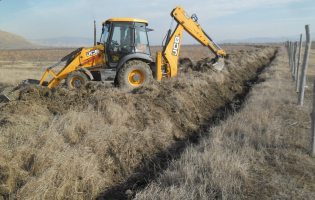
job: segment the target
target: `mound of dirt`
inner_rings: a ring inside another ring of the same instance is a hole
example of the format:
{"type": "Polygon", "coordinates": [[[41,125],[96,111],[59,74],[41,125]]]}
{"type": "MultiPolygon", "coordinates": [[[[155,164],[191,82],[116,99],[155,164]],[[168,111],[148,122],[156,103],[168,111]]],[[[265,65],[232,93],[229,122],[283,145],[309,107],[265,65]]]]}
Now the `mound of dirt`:
{"type": "Polygon", "coordinates": [[[198,71],[204,73],[204,72],[211,73],[211,71],[217,71],[211,63],[215,63],[215,60],[216,59],[207,57],[208,58],[204,58],[196,62],[198,63],[194,64],[190,58],[180,58],[179,61],[179,66],[178,68],[180,72],[185,72],[198,71]]]}
{"type": "MultiPolygon", "coordinates": [[[[258,70],[270,62],[270,58],[274,56],[276,49],[267,47],[258,49],[253,47],[245,52],[237,52],[225,60],[225,68],[219,73],[204,65],[210,60],[205,59],[194,64],[189,58],[181,59],[179,63],[179,73],[177,77],[172,79],[154,83],[128,91],[124,91],[109,84],[104,85],[91,83],[85,88],[77,91],[71,91],[61,86],[50,89],[45,87],[37,86],[28,87],[21,90],[18,100],[0,104],[0,122],[1,126],[0,143],[0,160],[6,160],[0,164],[0,168],[14,173],[8,173],[0,172],[1,183],[0,190],[2,196],[9,195],[18,198],[45,198],[95,198],[99,196],[107,198],[113,193],[107,193],[108,189],[131,179],[135,179],[134,186],[146,173],[154,168],[150,164],[158,162],[160,154],[165,154],[176,151],[181,141],[198,135],[198,130],[203,126],[209,126],[210,120],[236,97],[249,87],[247,82],[256,77],[258,70]]],[[[119,197],[125,198],[125,191],[115,191],[119,197]]]]}

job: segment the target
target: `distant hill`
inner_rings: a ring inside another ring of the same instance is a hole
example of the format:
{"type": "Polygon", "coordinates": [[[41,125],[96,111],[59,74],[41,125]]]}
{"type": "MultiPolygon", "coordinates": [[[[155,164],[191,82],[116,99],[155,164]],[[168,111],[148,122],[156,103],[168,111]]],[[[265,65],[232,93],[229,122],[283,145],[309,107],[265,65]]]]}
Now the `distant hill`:
{"type": "MultiPolygon", "coordinates": [[[[27,40],[17,35],[6,32],[0,30],[0,49],[14,49],[37,48],[61,47],[89,47],[93,46],[94,38],[74,37],[60,37],[56,38],[38,39],[31,39],[27,40]]],[[[300,35],[292,35],[294,36],[272,37],[262,37],[242,39],[230,39],[219,41],[215,41],[219,44],[228,43],[273,43],[284,42],[288,40],[293,41],[299,41],[300,35]]],[[[305,32],[303,35],[303,41],[305,41],[305,32]]],[[[313,32],[312,35],[315,35],[313,32]]]]}
{"type": "MultiPolygon", "coordinates": [[[[59,38],[38,39],[30,39],[30,41],[34,43],[42,46],[59,47],[88,47],[93,46],[94,39],[93,38],[73,37],[57,37],[59,38]]],[[[237,40],[239,39],[230,39],[216,42],[220,44],[225,43],[262,43],[279,42],[283,42],[288,40],[294,41],[299,40],[299,36],[292,36],[288,37],[284,37],[272,38],[264,37],[252,38],[237,40]]],[[[305,34],[304,36],[304,41],[305,39],[305,34]]]]}
{"type": "Polygon", "coordinates": [[[0,29],[0,49],[32,49],[41,47],[28,41],[20,36],[8,32],[2,31],[0,29]]]}
{"type": "Polygon", "coordinates": [[[71,37],[60,37],[56,38],[40,39],[29,40],[36,44],[43,46],[60,47],[88,47],[93,46],[94,40],[93,38],[72,37],[71,37]]]}

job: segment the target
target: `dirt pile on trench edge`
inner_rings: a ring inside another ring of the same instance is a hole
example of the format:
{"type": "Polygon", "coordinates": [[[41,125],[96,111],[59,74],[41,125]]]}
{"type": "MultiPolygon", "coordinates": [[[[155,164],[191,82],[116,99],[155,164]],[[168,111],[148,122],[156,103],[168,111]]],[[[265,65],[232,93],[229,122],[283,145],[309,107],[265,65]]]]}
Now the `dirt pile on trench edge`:
{"type": "Polygon", "coordinates": [[[146,173],[143,169],[151,169],[150,164],[156,158],[158,153],[174,151],[178,140],[184,140],[196,133],[201,126],[206,126],[209,118],[233,99],[237,95],[242,93],[247,81],[255,77],[257,70],[268,63],[275,53],[275,48],[253,48],[246,51],[236,51],[225,60],[225,69],[221,72],[215,72],[210,68],[204,66],[206,59],[194,64],[188,58],[180,60],[179,73],[176,78],[137,88],[131,91],[126,91],[107,85],[98,85],[91,83],[84,89],[77,91],[71,91],[59,86],[51,89],[43,87],[34,86],[23,89],[20,94],[19,100],[0,104],[1,144],[0,153],[0,164],[0,177],[3,184],[0,188],[0,194],[4,196],[10,195],[17,198],[33,198],[34,194],[39,198],[69,197],[74,198],[95,198],[110,187],[123,183],[132,178],[146,173]],[[41,187],[41,191],[36,190],[41,187]]]}

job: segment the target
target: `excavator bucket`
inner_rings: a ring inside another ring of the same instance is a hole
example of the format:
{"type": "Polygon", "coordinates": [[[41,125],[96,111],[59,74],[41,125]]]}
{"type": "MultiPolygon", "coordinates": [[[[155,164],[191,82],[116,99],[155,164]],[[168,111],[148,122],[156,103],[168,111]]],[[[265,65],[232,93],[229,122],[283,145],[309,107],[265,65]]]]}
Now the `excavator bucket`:
{"type": "Polygon", "coordinates": [[[224,58],[223,57],[219,57],[216,62],[212,64],[217,71],[221,71],[224,67],[224,58]]]}
{"type": "Polygon", "coordinates": [[[10,99],[7,95],[7,93],[3,91],[3,92],[0,93],[0,103],[6,102],[10,101],[10,99]]]}
{"type": "Polygon", "coordinates": [[[217,71],[222,71],[224,67],[224,58],[222,57],[217,57],[214,59],[212,59],[212,61],[208,63],[205,63],[209,66],[211,66],[217,71]]]}
{"type": "Polygon", "coordinates": [[[0,94],[0,103],[8,102],[9,101],[16,100],[19,96],[19,91],[24,88],[30,86],[35,85],[39,85],[39,81],[37,80],[31,79],[29,79],[22,81],[21,84],[14,86],[10,86],[3,88],[0,94]]]}

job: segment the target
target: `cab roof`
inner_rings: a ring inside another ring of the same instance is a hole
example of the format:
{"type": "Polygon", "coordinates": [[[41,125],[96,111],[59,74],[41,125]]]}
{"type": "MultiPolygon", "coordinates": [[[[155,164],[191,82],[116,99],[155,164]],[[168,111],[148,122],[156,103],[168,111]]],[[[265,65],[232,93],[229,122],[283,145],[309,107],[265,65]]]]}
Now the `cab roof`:
{"type": "Polygon", "coordinates": [[[108,22],[118,22],[116,21],[121,22],[135,22],[146,23],[146,25],[148,25],[148,21],[146,20],[134,18],[113,18],[109,19],[103,22],[103,24],[107,23],[108,22]]]}

